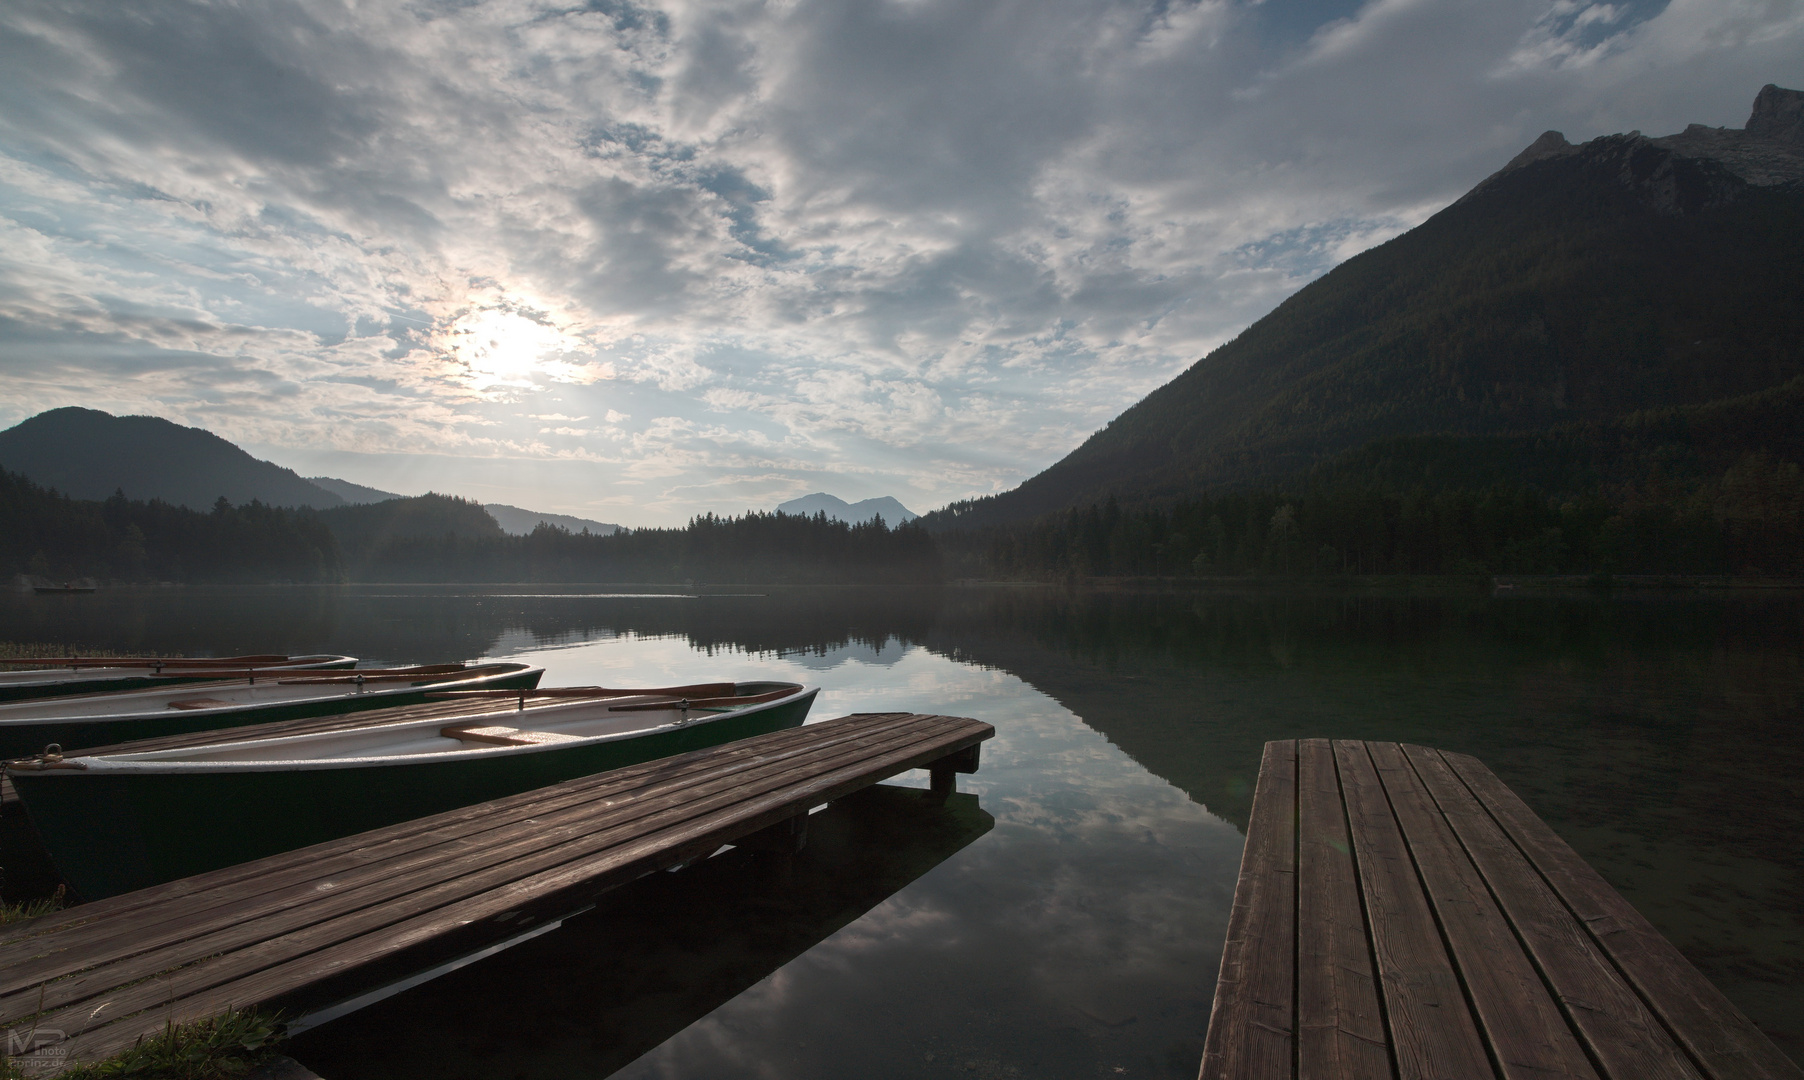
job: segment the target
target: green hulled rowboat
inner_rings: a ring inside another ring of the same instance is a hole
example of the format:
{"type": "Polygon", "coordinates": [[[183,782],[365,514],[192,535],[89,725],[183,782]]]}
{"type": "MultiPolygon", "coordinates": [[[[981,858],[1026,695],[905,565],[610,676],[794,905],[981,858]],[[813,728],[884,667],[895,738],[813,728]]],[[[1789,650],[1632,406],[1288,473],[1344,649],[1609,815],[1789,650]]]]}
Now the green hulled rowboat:
{"type": "Polygon", "coordinates": [[[77,894],[91,900],[591,774],[802,724],[818,690],[790,683],[721,684],[716,697],[681,700],[657,693],[600,691],[521,709],[499,694],[492,712],[402,720],[364,728],[185,748],[14,763],[7,772],[56,866],[77,894]]]}
{"type": "Polygon", "coordinates": [[[24,669],[0,671],[0,702],[148,688],[186,682],[215,680],[243,674],[247,669],[296,671],[355,668],[355,657],[325,654],[298,656],[272,654],[218,658],[180,657],[56,658],[40,657],[0,660],[0,666],[24,669]]]}
{"type": "Polygon", "coordinates": [[[64,750],[109,745],[140,739],[304,717],[336,714],[421,702],[431,692],[448,690],[533,689],[543,674],[543,669],[516,663],[473,665],[453,664],[356,671],[298,672],[286,669],[255,669],[241,677],[146,689],[50,698],[0,704],[0,760],[42,753],[53,744],[64,750]]]}

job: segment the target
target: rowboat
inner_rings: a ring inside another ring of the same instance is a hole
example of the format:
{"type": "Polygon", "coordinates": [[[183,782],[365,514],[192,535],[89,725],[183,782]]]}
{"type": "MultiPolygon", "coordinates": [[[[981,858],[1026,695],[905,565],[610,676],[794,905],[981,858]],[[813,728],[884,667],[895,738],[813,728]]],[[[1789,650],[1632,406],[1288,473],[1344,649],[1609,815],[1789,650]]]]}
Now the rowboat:
{"type": "Polygon", "coordinates": [[[178,685],[0,703],[0,759],[23,757],[55,746],[72,750],[179,733],[224,728],[284,719],[359,711],[421,702],[429,692],[457,689],[529,689],[536,686],[544,669],[516,663],[475,665],[451,664],[388,669],[304,671],[276,668],[250,669],[233,679],[218,678],[178,685]]]}
{"type": "MultiPolygon", "coordinates": [[[[325,732],[133,752],[128,748],[86,756],[46,756],[10,764],[6,771],[59,871],[79,896],[90,900],[591,774],[802,724],[818,690],[792,683],[708,683],[655,690],[560,688],[532,693],[491,693],[492,706],[447,716],[437,703],[383,713],[390,722],[325,732]]],[[[448,695],[480,702],[481,696],[448,695]]]]}
{"type": "Polygon", "coordinates": [[[267,654],[229,657],[34,657],[0,660],[0,665],[27,669],[0,671],[0,702],[62,695],[145,688],[173,683],[212,680],[240,675],[250,669],[317,670],[355,667],[356,657],[326,654],[296,656],[267,654]]]}

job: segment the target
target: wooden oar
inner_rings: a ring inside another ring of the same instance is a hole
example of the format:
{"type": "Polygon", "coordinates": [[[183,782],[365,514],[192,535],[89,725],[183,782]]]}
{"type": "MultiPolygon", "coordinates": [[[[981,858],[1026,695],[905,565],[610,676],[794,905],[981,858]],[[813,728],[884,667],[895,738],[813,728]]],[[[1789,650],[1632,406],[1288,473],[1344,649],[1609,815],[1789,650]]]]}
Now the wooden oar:
{"type": "Polygon", "coordinates": [[[714,697],[710,698],[686,698],[611,706],[609,711],[648,711],[667,710],[672,708],[691,709],[719,708],[760,703],[774,700],[796,693],[795,688],[791,688],[755,695],[714,697]]]}
{"type": "Polygon", "coordinates": [[[484,665],[472,668],[462,664],[443,664],[403,668],[324,672],[316,675],[310,674],[294,675],[276,680],[283,685],[361,684],[371,682],[416,679],[433,680],[474,675],[502,670],[502,665],[484,665]]]}
{"type": "Polygon", "coordinates": [[[479,699],[486,696],[518,698],[523,694],[528,697],[573,698],[592,698],[601,699],[613,697],[655,695],[697,696],[731,694],[737,684],[726,682],[660,688],[618,689],[595,686],[579,687],[555,687],[530,690],[473,690],[432,692],[426,695],[430,699],[439,700],[462,699],[479,699]]]}

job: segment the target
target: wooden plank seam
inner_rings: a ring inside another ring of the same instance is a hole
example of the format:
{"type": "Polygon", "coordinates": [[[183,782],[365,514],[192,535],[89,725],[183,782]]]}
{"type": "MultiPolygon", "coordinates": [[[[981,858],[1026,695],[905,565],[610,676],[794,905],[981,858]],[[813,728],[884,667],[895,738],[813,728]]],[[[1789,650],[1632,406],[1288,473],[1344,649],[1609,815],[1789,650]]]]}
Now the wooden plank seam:
{"type": "MultiPolygon", "coordinates": [[[[1472,1018],[1495,1077],[1502,1077],[1504,1073],[1492,1035],[1485,1024],[1478,1022],[1479,1011],[1468,977],[1453,947],[1452,940],[1417,857],[1415,848],[1406,835],[1403,850],[1409,860],[1450,967],[1460,988],[1468,1013],[1472,1018]]],[[[1401,832],[1402,820],[1398,815],[1392,792],[1383,782],[1383,775],[1371,753],[1369,745],[1361,743],[1361,749],[1367,756],[1380,780],[1379,786],[1392,817],[1401,832]]]]}
{"type": "MultiPolygon", "coordinates": [[[[1614,951],[1602,941],[1594,926],[1578,912],[1567,895],[1549,876],[1546,870],[1522,844],[1511,828],[1498,817],[1493,807],[1469,782],[1461,770],[1440,751],[1434,750],[1448,766],[1451,774],[1472,796],[1475,803],[1496,826],[1503,838],[1522,855],[1524,860],[1567,914],[1594,944],[1600,957],[1644,1006],[1680,1051],[1702,1074],[1715,1080],[1723,1080],[1722,1074],[1699,1055],[1689,1041],[1679,1032],[1659,1005],[1621,964],[1614,951]]],[[[1574,1022],[1573,1027],[1586,1051],[1596,1061],[1595,1051],[1574,1022]]],[[[1555,999],[1564,1012],[1567,1007],[1556,992],[1555,999]]],[[[1567,1012],[1569,1023],[1573,1020],[1567,1012]]]]}
{"type": "MultiPolygon", "coordinates": [[[[1598,1051],[1572,1013],[1571,1006],[1543,965],[1535,950],[1526,939],[1514,920],[1506,916],[1505,922],[1517,939],[1519,946],[1549,991],[1550,996],[1571,1029],[1579,1045],[1590,1060],[1600,1076],[1608,1076],[1608,1071],[1598,1051]]],[[[1455,827],[1452,832],[1461,849],[1474,864],[1484,885],[1500,911],[1507,911],[1506,904],[1474,856],[1465,837],[1455,827]]],[[[1446,817],[1446,809],[1418,769],[1415,762],[1406,753],[1405,758],[1416,772],[1424,791],[1446,817]]],[[[1567,913],[1573,915],[1574,922],[1582,927],[1583,923],[1553,888],[1549,883],[1549,890],[1567,913]]],[[[1499,825],[1499,832],[1520,852],[1520,848],[1499,825]]],[[[1541,877],[1540,870],[1523,852],[1524,860],[1541,877]]],[[[1424,748],[1444,762],[1446,760],[1438,749],[1424,748]]],[[[1463,779],[1459,779],[1457,772],[1449,767],[1449,771],[1461,785],[1465,787],[1463,779]]],[[[1474,795],[1474,800],[1480,808],[1489,814],[1482,801],[1474,795]]],[[[1621,974],[1611,960],[1611,968],[1621,974]]],[[[1625,977],[1624,984],[1629,984],[1625,977]]]]}
{"type": "MultiPolygon", "coordinates": [[[[1448,830],[1460,851],[1472,865],[1478,879],[1497,908],[1521,952],[1535,972],[1578,1044],[1600,1077],[1608,1077],[1608,1072],[1597,1051],[1573,1016],[1569,1004],[1514,920],[1508,916],[1508,907],[1474,855],[1465,836],[1455,827],[1445,807],[1408,753],[1400,753],[1401,757],[1416,777],[1418,785],[1448,825],[1448,830]]],[[[1431,748],[1423,748],[1438,756],[1440,751],[1431,748]]]]}
{"type": "Polygon", "coordinates": [[[1356,898],[1358,902],[1365,942],[1377,997],[1377,1007],[1382,1028],[1386,1036],[1385,1049],[1393,1078],[1401,1075],[1386,997],[1379,986],[1380,970],[1377,949],[1366,895],[1365,870],[1358,856],[1357,846],[1352,843],[1352,821],[1346,805],[1346,796],[1338,756],[1330,752],[1328,758],[1333,767],[1336,790],[1342,818],[1347,830],[1347,853],[1352,867],[1356,898]]]}
{"type": "MultiPolygon", "coordinates": [[[[889,750],[877,750],[877,746],[871,746],[860,752],[853,752],[853,754],[832,754],[828,755],[828,761],[824,761],[821,764],[828,766],[828,772],[815,775],[814,781],[802,781],[798,784],[793,781],[789,784],[782,783],[774,784],[774,790],[765,796],[765,801],[769,801],[770,797],[773,797],[786,788],[789,790],[796,790],[797,786],[800,788],[814,788],[814,786],[825,783],[829,786],[833,786],[830,777],[845,777],[854,786],[863,786],[859,781],[850,781],[850,775],[847,773],[863,772],[872,766],[882,763],[888,759],[888,764],[894,764],[902,761],[902,757],[910,753],[903,749],[906,745],[925,746],[935,743],[941,743],[950,737],[954,740],[944,745],[954,745],[954,743],[965,743],[969,738],[972,741],[979,741],[985,737],[990,737],[986,730],[982,730],[988,725],[980,725],[980,730],[971,730],[971,732],[958,732],[956,722],[951,725],[947,722],[954,718],[926,718],[923,715],[922,718],[906,718],[916,722],[915,728],[921,733],[914,736],[902,736],[902,727],[891,728],[897,737],[889,737],[889,739],[880,739],[879,746],[887,742],[889,746],[894,746],[889,750]],[[867,763],[862,767],[852,763],[853,759],[861,759],[867,763]],[[827,764],[834,759],[838,759],[836,764],[827,764]],[[932,734],[929,737],[929,732],[942,732],[942,734],[932,734]],[[970,736],[976,736],[973,740],[970,736]]],[[[161,1009],[174,1011],[175,1005],[175,997],[177,997],[173,991],[173,983],[178,980],[174,978],[176,974],[187,974],[191,969],[191,965],[181,965],[173,970],[164,970],[161,974],[153,975],[153,979],[160,977],[170,992],[166,1001],[162,1002],[161,1009]]],[[[119,1017],[111,1017],[106,1021],[101,1021],[100,1028],[109,1028],[122,1021],[127,1023],[130,1010],[127,1015],[119,1015],[119,1017]]],[[[725,755],[725,757],[731,757],[731,752],[724,754],[718,750],[714,750],[714,752],[702,752],[702,755],[725,755]]],[[[151,1006],[146,1011],[158,1010],[159,1006],[145,1002],[151,1006]]],[[[653,786],[657,786],[657,779],[654,777],[645,777],[653,782],[653,786]]],[[[96,1013],[105,1010],[105,1005],[95,1009],[96,1013]]],[[[893,714],[881,719],[891,719],[891,716],[895,716],[895,719],[903,719],[893,714]]],[[[576,862],[586,862],[586,858],[579,857],[576,862]]],[[[933,750],[932,754],[940,754],[940,750],[933,750]]],[[[226,991],[228,996],[231,991],[227,988],[221,988],[226,991]]],[[[636,772],[630,768],[630,770],[622,770],[622,772],[636,772]]],[[[227,1001],[227,1004],[236,1004],[236,1002],[231,1001],[227,1001]]],[[[839,739],[830,739],[830,744],[834,741],[839,741],[839,739]]],[[[216,957],[206,957],[206,959],[216,959],[216,957]]],[[[817,732],[817,734],[826,734],[826,732],[817,732]]],[[[727,772],[734,772],[731,767],[727,772]]],[[[776,739],[776,741],[783,741],[783,739],[776,739]]],[[[197,963],[204,963],[204,961],[197,961],[197,963]]],[[[276,961],[279,966],[281,961],[276,961]]],[[[207,993],[205,989],[201,993],[207,993]]],[[[182,997],[188,997],[188,995],[182,995],[182,997]]],[[[877,779],[882,779],[882,777],[877,777],[877,779]]],[[[453,811],[454,816],[457,811],[453,811]]],[[[451,815],[446,815],[446,817],[451,817],[451,815]]],[[[105,1040],[105,1036],[100,1038],[105,1040]]],[[[847,749],[850,750],[850,744],[847,749]]],[[[893,775],[892,771],[889,775],[893,775]]],[[[724,807],[721,811],[725,811],[724,807]]]]}
{"type": "Polygon", "coordinates": [[[1291,893],[1292,914],[1290,939],[1291,997],[1290,1078],[1300,1077],[1301,1061],[1300,965],[1302,900],[1301,856],[1302,852],[1302,745],[1300,740],[1288,740],[1296,778],[1291,791],[1290,815],[1294,825],[1291,832],[1292,853],[1290,862],[1294,884],[1291,893]]]}

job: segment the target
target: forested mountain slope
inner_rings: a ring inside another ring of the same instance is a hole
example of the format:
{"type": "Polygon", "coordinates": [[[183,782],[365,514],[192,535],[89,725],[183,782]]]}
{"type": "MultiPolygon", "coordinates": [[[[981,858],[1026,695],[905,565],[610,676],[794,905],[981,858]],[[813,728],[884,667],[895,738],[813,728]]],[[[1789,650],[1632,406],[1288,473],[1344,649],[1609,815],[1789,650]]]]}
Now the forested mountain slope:
{"type": "Polygon", "coordinates": [[[210,510],[221,496],[237,506],[256,500],[271,506],[336,507],[346,501],[286,468],[256,458],[211,432],[148,416],[116,416],[96,410],[69,406],[44,412],[0,433],[0,465],[78,500],[104,500],[120,490],[131,500],[157,500],[195,510],[210,510]]]}
{"type": "Polygon", "coordinates": [[[1578,445],[1561,450],[1586,468],[1545,477],[1554,487],[1598,482],[1611,469],[1641,470],[1647,463],[1623,456],[1624,428],[1716,402],[1737,399],[1760,415],[1750,425],[1713,430],[1714,455],[1728,461],[1751,452],[1787,453],[1767,440],[1787,429],[1797,393],[1770,394],[1804,370],[1804,93],[1767,87],[1745,130],[1694,127],[1669,138],[1611,135],[1574,147],[1551,131],[1494,176],[1417,228],[1342,264],[1129,410],[1057,464],[1008,493],[949,507],[928,517],[932,528],[1002,524],[1117,496],[1125,503],[1170,501],[1228,487],[1290,485],[1388,442],[1413,461],[1405,472],[1433,474],[1437,455],[1477,459],[1485,470],[1511,473],[1514,448],[1542,432],[1578,445]]]}

